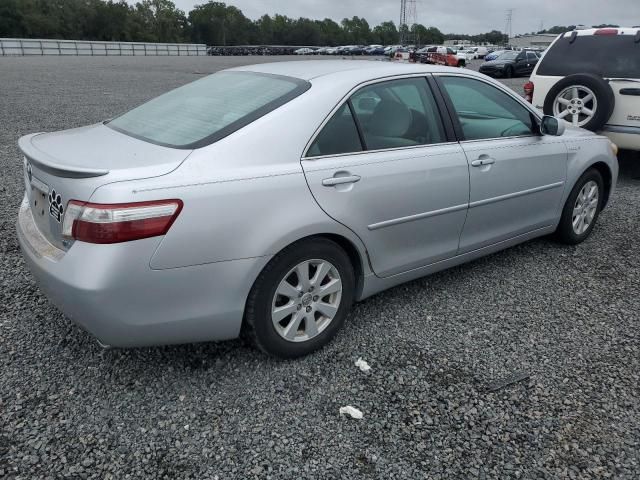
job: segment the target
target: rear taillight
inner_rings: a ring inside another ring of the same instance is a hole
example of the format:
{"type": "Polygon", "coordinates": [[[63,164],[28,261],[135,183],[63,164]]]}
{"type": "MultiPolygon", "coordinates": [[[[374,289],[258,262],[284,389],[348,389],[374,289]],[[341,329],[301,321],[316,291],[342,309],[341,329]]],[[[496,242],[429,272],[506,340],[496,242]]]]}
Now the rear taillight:
{"type": "Polygon", "coordinates": [[[534,83],[530,81],[526,83],[525,83],[524,87],[525,99],[530,103],[532,103],[532,101],[534,90],[534,83]]]}
{"type": "Polygon", "coordinates": [[[63,236],[88,243],[107,244],[123,242],[157,236],[166,234],[182,209],[183,204],[181,200],[173,199],[165,200],[119,204],[99,204],[83,202],[72,200],[68,202],[63,221],[63,236]]]}
{"type": "Polygon", "coordinates": [[[599,29],[594,32],[594,35],[616,35],[618,34],[618,30],[614,28],[601,28],[603,29],[599,29]]]}

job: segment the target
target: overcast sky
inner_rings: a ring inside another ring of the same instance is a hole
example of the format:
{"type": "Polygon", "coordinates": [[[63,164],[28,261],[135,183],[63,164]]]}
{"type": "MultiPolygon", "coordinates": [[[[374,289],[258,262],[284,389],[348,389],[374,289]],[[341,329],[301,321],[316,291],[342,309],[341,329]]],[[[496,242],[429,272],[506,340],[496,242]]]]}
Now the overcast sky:
{"type": "MultiPolygon", "coordinates": [[[[513,9],[513,33],[526,33],[539,30],[541,22],[547,28],[556,25],[566,25],[579,24],[590,25],[608,23],[632,26],[627,24],[640,25],[640,0],[420,0],[416,0],[417,22],[428,26],[435,26],[445,33],[483,33],[494,29],[504,31],[506,24],[506,9],[513,9]]],[[[399,20],[400,0],[235,0],[224,2],[241,9],[245,15],[252,19],[258,18],[265,13],[272,15],[278,13],[297,18],[301,16],[314,19],[331,18],[338,22],[346,17],[359,16],[363,17],[373,26],[387,20],[392,20],[397,24],[399,20]]],[[[173,0],[177,7],[186,12],[192,9],[194,5],[206,3],[206,0],[173,0]]]]}

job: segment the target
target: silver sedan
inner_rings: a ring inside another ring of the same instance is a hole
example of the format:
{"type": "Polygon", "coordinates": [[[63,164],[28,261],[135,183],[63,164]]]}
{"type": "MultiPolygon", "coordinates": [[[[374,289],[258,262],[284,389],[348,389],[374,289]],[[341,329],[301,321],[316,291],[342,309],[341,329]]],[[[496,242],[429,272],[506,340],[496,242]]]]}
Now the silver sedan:
{"type": "Polygon", "coordinates": [[[345,322],[352,304],[385,289],[543,235],[553,234],[563,243],[578,244],[587,238],[614,191],[618,170],[614,146],[608,139],[544,116],[504,86],[482,75],[467,70],[386,62],[340,60],[288,62],[241,67],[217,73],[165,94],[110,121],[62,132],[29,134],[18,141],[24,156],[25,195],[16,227],[24,255],[41,288],[67,316],[93,334],[102,344],[124,347],[230,339],[243,333],[265,352],[282,357],[302,356],[327,343],[345,322]]]}

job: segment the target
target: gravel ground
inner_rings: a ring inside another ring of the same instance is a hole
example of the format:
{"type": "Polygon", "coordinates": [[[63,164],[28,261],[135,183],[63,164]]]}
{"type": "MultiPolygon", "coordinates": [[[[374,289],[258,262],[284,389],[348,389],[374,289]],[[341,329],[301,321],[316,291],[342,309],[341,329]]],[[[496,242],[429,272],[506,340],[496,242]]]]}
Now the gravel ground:
{"type": "MultiPolygon", "coordinates": [[[[639,230],[640,182],[623,173],[613,203],[603,213],[590,239],[578,247],[559,246],[548,239],[536,240],[483,259],[379,294],[357,305],[343,330],[329,347],[300,361],[275,361],[237,341],[156,348],[102,351],[93,339],[62,316],[39,291],[20,254],[13,226],[22,194],[21,163],[16,141],[21,134],[62,129],[102,120],[200,75],[234,64],[270,60],[266,58],[0,58],[0,433],[0,478],[200,479],[381,478],[387,479],[596,478],[635,479],[640,478],[640,338],[638,322],[640,307],[639,230]],[[365,413],[362,421],[338,416],[340,406],[353,405],[365,413]],[[369,362],[373,369],[365,374],[353,365],[360,356],[369,362]]],[[[508,81],[520,92],[524,79],[508,81]]]]}

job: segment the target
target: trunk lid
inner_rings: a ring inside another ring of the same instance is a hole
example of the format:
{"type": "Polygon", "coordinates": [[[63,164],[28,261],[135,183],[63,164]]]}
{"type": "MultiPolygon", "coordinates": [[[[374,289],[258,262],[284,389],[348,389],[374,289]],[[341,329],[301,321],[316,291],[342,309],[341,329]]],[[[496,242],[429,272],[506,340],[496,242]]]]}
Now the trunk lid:
{"type": "MultiPolygon", "coordinates": [[[[156,145],[133,138],[109,128],[102,124],[98,124],[59,132],[30,134],[19,139],[19,146],[23,154],[25,188],[36,225],[42,234],[54,245],[65,250],[69,248],[70,243],[62,238],[62,221],[67,203],[71,199],[89,201],[94,191],[102,185],[119,181],[154,177],[166,174],[178,167],[192,150],[175,149],[156,145]]],[[[131,199],[121,199],[125,202],[131,199]]]]}

